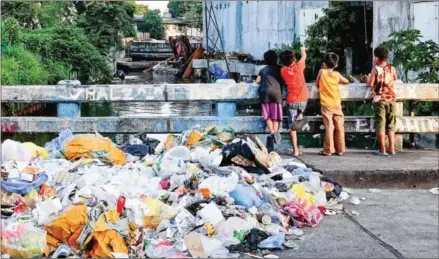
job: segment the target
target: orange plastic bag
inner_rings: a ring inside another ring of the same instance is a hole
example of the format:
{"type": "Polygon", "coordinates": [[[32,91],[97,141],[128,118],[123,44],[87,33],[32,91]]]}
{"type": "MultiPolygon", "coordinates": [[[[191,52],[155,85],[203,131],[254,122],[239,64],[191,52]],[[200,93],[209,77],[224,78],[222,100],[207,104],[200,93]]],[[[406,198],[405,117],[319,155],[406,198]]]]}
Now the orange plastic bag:
{"type": "Polygon", "coordinates": [[[92,136],[78,136],[71,140],[66,143],[64,147],[64,153],[65,157],[69,160],[73,160],[81,158],[96,158],[107,161],[115,165],[122,165],[126,163],[125,153],[121,150],[115,146],[109,138],[98,137],[92,136]]]}
{"type": "Polygon", "coordinates": [[[86,247],[92,247],[87,254],[93,258],[114,258],[112,252],[128,254],[128,249],[123,239],[118,232],[112,229],[108,230],[99,232],[95,232],[89,236],[85,242],[86,247]]]}
{"type": "Polygon", "coordinates": [[[82,230],[88,221],[87,208],[85,205],[77,205],[68,208],[56,219],[45,226],[45,230],[47,231],[47,243],[53,247],[57,247],[59,243],[64,243],[74,248],[79,249],[80,245],[76,241],[80,234],[82,230]]]}
{"type": "Polygon", "coordinates": [[[202,139],[203,135],[202,133],[194,130],[192,130],[188,137],[187,144],[188,147],[191,147],[196,144],[202,139]]]}

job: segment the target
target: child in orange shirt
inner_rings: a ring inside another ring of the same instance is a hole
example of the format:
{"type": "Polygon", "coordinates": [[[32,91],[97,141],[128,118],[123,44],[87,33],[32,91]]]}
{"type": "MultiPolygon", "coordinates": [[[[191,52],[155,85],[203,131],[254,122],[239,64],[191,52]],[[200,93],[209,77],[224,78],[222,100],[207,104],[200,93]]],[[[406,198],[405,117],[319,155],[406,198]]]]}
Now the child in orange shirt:
{"type": "Polygon", "coordinates": [[[301,126],[296,126],[308,122],[303,118],[303,114],[306,108],[308,97],[308,89],[305,82],[304,71],[306,66],[305,62],[306,58],[306,49],[301,46],[301,57],[298,62],[293,52],[289,50],[286,50],[281,53],[279,57],[283,65],[284,65],[281,70],[281,75],[287,87],[287,101],[290,135],[293,146],[293,156],[298,156],[301,154],[298,147],[297,140],[297,135],[296,130],[301,126]]]}
{"type": "Polygon", "coordinates": [[[320,155],[329,156],[334,153],[340,156],[345,152],[344,120],[344,116],[341,105],[340,90],[339,83],[347,84],[350,82],[338,72],[333,70],[338,66],[339,56],[331,52],[326,55],[323,64],[322,68],[319,72],[316,82],[317,86],[319,89],[321,108],[321,112],[326,134],[325,135],[323,150],[319,153],[320,155]]]}

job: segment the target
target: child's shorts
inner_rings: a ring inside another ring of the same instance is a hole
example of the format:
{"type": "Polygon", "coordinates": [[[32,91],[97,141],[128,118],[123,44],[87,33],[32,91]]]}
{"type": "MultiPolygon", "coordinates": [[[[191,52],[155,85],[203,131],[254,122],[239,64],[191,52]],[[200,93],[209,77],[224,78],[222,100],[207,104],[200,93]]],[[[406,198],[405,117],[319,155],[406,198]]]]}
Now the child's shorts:
{"type": "Polygon", "coordinates": [[[274,121],[282,121],[283,119],[283,111],[282,104],[274,103],[262,103],[262,107],[263,119],[266,120],[270,119],[274,121]]]}
{"type": "Polygon", "coordinates": [[[290,129],[295,123],[299,114],[303,114],[305,110],[307,105],[307,101],[302,101],[304,102],[297,102],[287,103],[288,113],[288,125],[290,129]]]}
{"type": "Polygon", "coordinates": [[[396,128],[396,102],[376,102],[378,103],[374,103],[375,117],[375,129],[377,133],[380,132],[395,132],[396,128]]]}

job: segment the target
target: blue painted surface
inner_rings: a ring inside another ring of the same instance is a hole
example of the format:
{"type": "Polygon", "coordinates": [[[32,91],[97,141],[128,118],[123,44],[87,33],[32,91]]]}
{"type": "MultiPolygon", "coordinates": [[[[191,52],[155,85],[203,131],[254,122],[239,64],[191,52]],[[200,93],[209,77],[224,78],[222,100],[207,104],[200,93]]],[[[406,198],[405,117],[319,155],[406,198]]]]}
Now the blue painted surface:
{"type": "Polygon", "coordinates": [[[57,105],[57,116],[60,117],[66,117],[73,118],[80,117],[80,104],[76,103],[60,103],[58,104],[57,105]]]}
{"type": "Polygon", "coordinates": [[[218,102],[216,105],[216,112],[218,117],[232,117],[236,116],[236,102],[218,102]]]}

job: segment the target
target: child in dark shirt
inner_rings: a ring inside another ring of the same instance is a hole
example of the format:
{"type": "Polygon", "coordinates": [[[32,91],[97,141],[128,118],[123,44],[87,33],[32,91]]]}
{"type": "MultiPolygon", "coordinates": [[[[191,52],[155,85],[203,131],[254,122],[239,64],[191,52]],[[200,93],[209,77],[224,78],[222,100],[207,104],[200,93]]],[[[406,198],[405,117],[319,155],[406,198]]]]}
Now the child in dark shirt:
{"type": "Polygon", "coordinates": [[[276,143],[280,143],[279,124],[283,121],[282,98],[281,86],[283,81],[281,75],[281,67],[277,65],[278,61],[278,56],[274,50],[270,50],[263,54],[266,66],[260,71],[255,83],[260,85],[258,90],[259,94],[259,98],[262,106],[263,119],[265,120],[270,133],[273,137],[276,143]]]}

